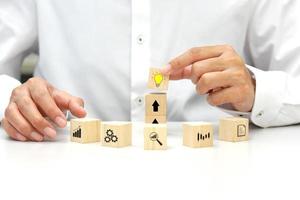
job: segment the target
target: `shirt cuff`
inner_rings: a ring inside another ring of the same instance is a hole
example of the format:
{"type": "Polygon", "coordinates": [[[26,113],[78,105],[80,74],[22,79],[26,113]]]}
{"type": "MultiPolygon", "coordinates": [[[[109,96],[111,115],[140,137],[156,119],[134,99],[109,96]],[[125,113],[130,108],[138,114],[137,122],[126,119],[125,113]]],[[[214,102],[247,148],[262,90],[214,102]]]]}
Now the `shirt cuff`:
{"type": "Polygon", "coordinates": [[[273,125],[272,121],[275,120],[282,106],[285,95],[285,92],[287,77],[286,73],[279,71],[263,71],[253,67],[247,66],[248,69],[254,74],[256,82],[256,88],[254,104],[252,110],[250,118],[252,122],[258,126],[266,128],[273,125]]]}
{"type": "Polygon", "coordinates": [[[9,102],[11,94],[14,88],[15,88],[22,84],[17,80],[9,76],[5,75],[0,75],[0,91],[1,95],[0,102],[0,121],[2,120],[4,116],[5,110],[9,102]]]}

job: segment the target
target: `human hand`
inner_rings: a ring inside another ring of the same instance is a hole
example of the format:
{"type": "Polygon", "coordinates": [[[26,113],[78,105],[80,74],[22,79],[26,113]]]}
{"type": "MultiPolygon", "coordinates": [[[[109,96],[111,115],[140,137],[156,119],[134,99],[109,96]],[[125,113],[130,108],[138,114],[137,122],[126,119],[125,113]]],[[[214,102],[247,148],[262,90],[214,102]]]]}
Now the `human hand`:
{"type": "Polygon", "coordinates": [[[230,45],[218,45],[218,46],[196,47],[191,49],[170,61],[168,66],[162,69],[162,73],[170,76],[170,80],[190,79],[196,86],[197,93],[201,95],[208,94],[207,100],[212,106],[217,106],[229,103],[238,111],[247,112],[251,111],[254,103],[255,93],[255,82],[252,78],[243,60],[230,45]]]}
{"type": "Polygon", "coordinates": [[[63,111],[68,109],[74,115],[78,117],[84,117],[86,113],[83,107],[84,103],[82,99],[71,95],[55,88],[45,80],[36,77],[30,79],[25,83],[14,89],[11,95],[10,101],[5,111],[5,115],[1,124],[9,136],[15,140],[24,141],[30,140],[35,141],[42,141],[46,135],[51,138],[55,138],[56,134],[56,131],[54,127],[46,118],[47,117],[57,125],[57,126],[62,128],[66,126],[67,121],[63,111]]]}

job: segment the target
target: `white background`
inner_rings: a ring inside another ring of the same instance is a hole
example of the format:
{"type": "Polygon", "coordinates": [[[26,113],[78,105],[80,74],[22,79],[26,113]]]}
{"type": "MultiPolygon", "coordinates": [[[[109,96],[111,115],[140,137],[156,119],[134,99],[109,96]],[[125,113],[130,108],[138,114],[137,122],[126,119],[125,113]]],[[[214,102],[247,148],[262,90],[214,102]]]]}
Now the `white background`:
{"type": "Polygon", "coordinates": [[[81,144],[69,142],[68,129],[61,130],[57,140],[39,143],[28,142],[24,143],[9,140],[0,128],[0,199],[129,199],[263,199],[299,199],[300,157],[300,139],[299,126],[280,128],[260,129],[252,127],[250,141],[237,143],[217,141],[217,125],[215,132],[214,147],[208,148],[194,149],[182,146],[181,123],[170,123],[168,140],[169,149],[165,151],[143,151],[143,128],[141,123],[135,123],[133,127],[133,146],[119,149],[103,147],[98,144],[81,144]]]}

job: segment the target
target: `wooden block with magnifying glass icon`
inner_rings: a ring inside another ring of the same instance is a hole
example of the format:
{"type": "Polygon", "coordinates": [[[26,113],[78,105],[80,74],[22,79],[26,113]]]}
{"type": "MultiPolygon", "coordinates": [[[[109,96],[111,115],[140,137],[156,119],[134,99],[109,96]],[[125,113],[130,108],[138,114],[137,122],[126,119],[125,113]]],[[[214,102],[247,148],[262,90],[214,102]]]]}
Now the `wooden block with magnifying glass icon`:
{"type": "Polygon", "coordinates": [[[159,68],[150,68],[149,74],[148,87],[150,89],[162,90],[166,90],[168,89],[169,77],[170,76],[164,75],[161,73],[159,68]]]}
{"type": "Polygon", "coordinates": [[[145,124],[144,129],[144,149],[147,150],[166,150],[167,148],[167,125],[165,124],[145,124]]]}
{"type": "Polygon", "coordinates": [[[219,125],[219,140],[234,142],[245,141],[249,139],[249,133],[248,135],[249,129],[249,121],[247,118],[233,117],[229,117],[227,118],[221,119],[219,125]]]}

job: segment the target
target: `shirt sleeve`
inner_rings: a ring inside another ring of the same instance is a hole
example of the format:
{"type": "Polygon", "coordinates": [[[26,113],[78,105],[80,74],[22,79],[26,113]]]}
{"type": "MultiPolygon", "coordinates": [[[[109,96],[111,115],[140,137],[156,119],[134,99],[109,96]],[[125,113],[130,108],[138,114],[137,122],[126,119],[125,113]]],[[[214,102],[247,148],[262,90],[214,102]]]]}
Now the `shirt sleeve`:
{"type": "Polygon", "coordinates": [[[17,80],[20,78],[20,67],[23,60],[25,56],[32,52],[36,51],[37,47],[37,38],[36,17],[35,4],[33,0],[1,0],[0,3],[0,92],[1,96],[0,105],[0,120],[3,118],[4,112],[10,97],[11,91],[21,83],[17,80]]]}
{"type": "MultiPolygon", "coordinates": [[[[245,50],[249,53],[252,59],[246,62],[252,66],[247,66],[249,70],[253,73],[256,80],[256,90],[254,106],[251,113],[238,113],[241,115],[245,115],[249,117],[253,123],[261,127],[266,127],[290,125],[300,123],[300,94],[299,90],[300,82],[300,22],[299,24],[300,13],[298,8],[300,8],[300,1],[294,0],[290,0],[282,1],[278,0],[272,1],[262,0],[258,2],[249,25],[246,42],[246,46],[245,50]]],[[[225,110],[230,113],[236,115],[235,111],[225,110]]]]}

